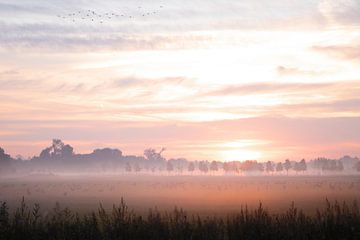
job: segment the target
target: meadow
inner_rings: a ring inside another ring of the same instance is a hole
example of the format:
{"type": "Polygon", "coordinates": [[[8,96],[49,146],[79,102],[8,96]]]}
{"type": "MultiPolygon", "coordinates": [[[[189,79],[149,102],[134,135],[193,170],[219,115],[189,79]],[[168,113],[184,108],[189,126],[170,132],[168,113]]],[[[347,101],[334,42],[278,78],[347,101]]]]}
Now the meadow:
{"type": "Polygon", "coordinates": [[[1,203],[0,218],[0,239],[182,239],[360,239],[360,216],[358,204],[360,198],[360,180],[357,175],[351,176],[338,175],[330,176],[257,176],[163,175],[129,174],[105,175],[101,174],[85,175],[37,175],[2,178],[0,182],[0,199],[1,203]]]}
{"type": "Polygon", "coordinates": [[[58,201],[63,207],[68,207],[79,212],[88,212],[98,207],[100,202],[106,209],[110,209],[114,203],[118,203],[122,197],[128,202],[130,208],[140,214],[147,213],[147,209],[156,207],[161,211],[172,210],[175,206],[186,209],[190,212],[202,215],[222,215],[235,212],[240,208],[246,206],[252,208],[257,207],[260,202],[273,213],[279,213],[287,210],[292,202],[308,213],[313,214],[324,202],[326,198],[330,201],[349,202],[360,199],[360,179],[357,175],[351,176],[257,176],[195,176],[175,176],[135,174],[100,175],[32,175],[21,177],[8,178],[0,180],[0,201],[7,201],[12,208],[20,204],[20,200],[25,197],[27,204],[39,203],[43,209],[50,210],[58,201]]]}
{"type": "Polygon", "coordinates": [[[191,215],[181,209],[176,208],[168,213],[150,209],[146,216],[139,215],[130,210],[122,199],[118,205],[114,205],[111,211],[105,210],[102,205],[95,211],[82,215],[67,208],[61,208],[58,203],[47,215],[41,214],[39,205],[35,204],[32,208],[28,207],[23,198],[20,206],[11,214],[5,202],[0,205],[0,240],[20,239],[102,239],[202,239],[206,240],[213,239],[334,239],[360,239],[360,214],[358,205],[355,201],[353,205],[326,202],[321,210],[317,210],[315,215],[307,215],[293,204],[284,212],[280,214],[270,214],[268,210],[264,209],[261,202],[257,208],[250,210],[246,207],[240,209],[237,213],[223,217],[200,217],[196,215],[191,215]]]}

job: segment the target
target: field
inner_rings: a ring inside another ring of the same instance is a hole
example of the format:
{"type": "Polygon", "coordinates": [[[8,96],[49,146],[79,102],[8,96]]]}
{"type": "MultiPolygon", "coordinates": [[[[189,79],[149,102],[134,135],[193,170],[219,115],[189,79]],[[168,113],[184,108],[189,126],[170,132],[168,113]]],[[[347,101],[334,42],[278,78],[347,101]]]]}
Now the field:
{"type": "Polygon", "coordinates": [[[62,207],[67,207],[78,212],[85,213],[98,208],[101,202],[105,209],[110,209],[113,204],[119,204],[121,197],[125,200],[129,208],[140,214],[147,214],[149,208],[156,208],[160,211],[172,211],[174,207],[183,208],[192,213],[206,216],[231,214],[237,212],[242,207],[247,206],[251,209],[257,208],[260,202],[272,213],[280,213],[286,211],[290,206],[292,202],[308,214],[313,214],[319,208],[323,207],[326,200],[351,203],[360,200],[360,176],[323,176],[319,177],[311,176],[253,176],[249,177],[235,176],[154,176],[130,174],[131,175],[84,175],[78,176],[36,175],[14,178],[0,179],[0,201],[5,201],[9,204],[10,209],[19,205],[23,196],[28,204],[39,203],[43,211],[50,211],[58,201],[62,207]]]}

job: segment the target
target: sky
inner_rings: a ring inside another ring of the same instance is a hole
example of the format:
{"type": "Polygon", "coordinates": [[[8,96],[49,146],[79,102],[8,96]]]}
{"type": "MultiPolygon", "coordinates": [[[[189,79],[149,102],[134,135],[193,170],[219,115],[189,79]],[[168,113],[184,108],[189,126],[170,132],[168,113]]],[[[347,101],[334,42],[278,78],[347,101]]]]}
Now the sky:
{"type": "Polygon", "coordinates": [[[93,148],[108,147],[120,148],[124,154],[142,155],[144,148],[167,148],[163,155],[168,158],[184,157],[190,160],[217,160],[226,161],[251,159],[281,161],[287,158],[295,160],[319,157],[337,158],[345,155],[360,156],[360,0],[279,0],[275,1],[257,0],[248,1],[226,0],[125,0],[121,1],[87,0],[70,1],[66,0],[0,0],[0,146],[13,156],[20,154],[25,157],[36,155],[56,137],[73,146],[78,153],[90,152],[93,148]]]}

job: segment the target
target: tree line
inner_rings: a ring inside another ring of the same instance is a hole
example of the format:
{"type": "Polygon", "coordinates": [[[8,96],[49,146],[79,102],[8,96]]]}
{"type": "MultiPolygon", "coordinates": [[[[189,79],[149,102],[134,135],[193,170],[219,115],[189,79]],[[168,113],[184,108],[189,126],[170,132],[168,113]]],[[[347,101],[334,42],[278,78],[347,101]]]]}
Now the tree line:
{"type": "Polygon", "coordinates": [[[168,159],[164,158],[162,154],[165,150],[163,147],[159,152],[152,148],[145,149],[142,156],[124,155],[121,150],[108,148],[96,149],[91,153],[87,154],[76,154],[72,146],[64,143],[58,139],[54,139],[51,145],[40,152],[39,156],[35,156],[27,160],[22,159],[21,157],[13,158],[0,147],[0,173],[7,174],[34,172],[110,172],[137,173],[143,172],[154,173],[181,174],[230,174],[237,175],[246,174],[289,175],[289,173],[302,174],[332,173],[345,171],[356,172],[360,172],[360,162],[358,158],[353,158],[346,156],[341,159],[336,159],[318,158],[307,161],[304,159],[297,161],[286,159],[285,161],[275,162],[270,161],[263,163],[256,160],[238,161],[225,162],[219,161],[190,161],[184,158],[168,159]]]}

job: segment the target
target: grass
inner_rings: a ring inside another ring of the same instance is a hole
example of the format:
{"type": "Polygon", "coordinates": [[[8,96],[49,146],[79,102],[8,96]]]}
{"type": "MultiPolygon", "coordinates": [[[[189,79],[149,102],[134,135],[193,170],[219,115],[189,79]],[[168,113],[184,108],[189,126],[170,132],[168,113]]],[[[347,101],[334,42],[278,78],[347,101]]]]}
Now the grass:
{"type": "Polygon", "coordinates": [[[201,218],[195,215],[188,215],[184,210],[175,208],[172,212],[160,212],[156,210],[150,210],[146,216],[142,216],[129,209],[122,199],[119,205],[114,205],[111,211],[107,211],[100,205],[96,211],[83,215],[73,212],[67,208],[61,208],[58,203],[49,214],[42,214],[38,204],[28,207],[23,199],[19,207],[13,211],[9,210],[6,202],[1,202],[0,209],[0,240],[24,239],[31,240],[52,239],[107,240],[116,239],[143,240],[162,239],[180,240],[202,239],[206,240],[259,239],[314,239],[318,240],[325,239],[360,239],[360,215],[359,208],[356,202],[350,205],[336,202],[332,203],[326,200],[323,208],[314,215],[307,215],[292,204],[288,210],[281,214],[270,214],[261,204],[255,209],[241,208],[239,212],[225,217],[211,217],[201,218]]]}

